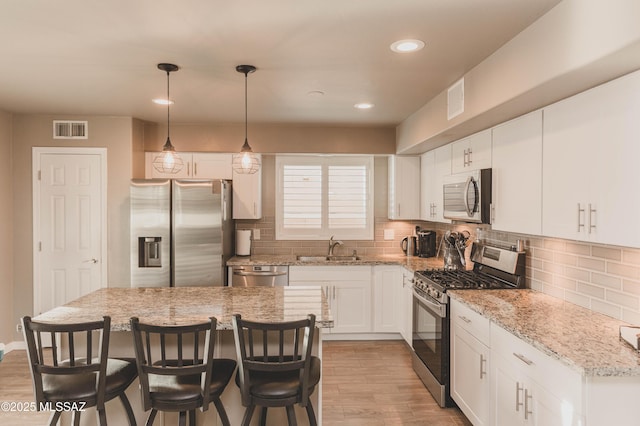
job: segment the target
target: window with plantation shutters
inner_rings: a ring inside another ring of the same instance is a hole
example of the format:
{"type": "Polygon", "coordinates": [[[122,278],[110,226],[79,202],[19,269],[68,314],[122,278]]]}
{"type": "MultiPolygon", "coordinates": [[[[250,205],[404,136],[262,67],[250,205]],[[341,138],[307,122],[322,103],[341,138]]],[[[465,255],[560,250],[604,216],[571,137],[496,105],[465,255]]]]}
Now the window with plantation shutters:
{"type": "Polygon", "coordinates": [[[276,239],[329,239],[332,235],[339,239],[373,239],[373,199],[372,195],[373,175],[373,156],[277,156],[276,161],[277,176],[276,203],[276,239]]]}

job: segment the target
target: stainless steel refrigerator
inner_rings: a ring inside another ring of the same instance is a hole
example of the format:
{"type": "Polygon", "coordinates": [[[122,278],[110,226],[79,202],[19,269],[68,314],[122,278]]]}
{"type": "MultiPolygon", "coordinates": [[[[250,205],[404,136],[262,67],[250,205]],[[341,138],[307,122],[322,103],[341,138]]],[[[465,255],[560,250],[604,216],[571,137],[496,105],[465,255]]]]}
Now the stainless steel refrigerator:
{"type": "Polygon", "coordinates": [[[231,214],[231,182],[222,180],[204,181],[198,180],[142,179],[133,179],[130,186],[131,266],[131,287],[198,286],[226,286],[226,262],[233,254],[234,240],[234,226],[231,214]]]}

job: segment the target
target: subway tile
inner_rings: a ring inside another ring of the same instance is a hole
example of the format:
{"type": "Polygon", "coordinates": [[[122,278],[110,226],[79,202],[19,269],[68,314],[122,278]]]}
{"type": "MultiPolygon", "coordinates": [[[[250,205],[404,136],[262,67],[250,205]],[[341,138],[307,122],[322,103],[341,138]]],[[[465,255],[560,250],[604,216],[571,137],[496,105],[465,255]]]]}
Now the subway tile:
{"type": "Polygon", "coordinates": [[[554,262],[561,264],[566,265],[574,266],[577,265],[577,258],[576,256],[563,253],[556,252],[553,256],[554,262]]]}
{"type": "Polygon", "coordinates": [[[565,277],[557,275],[553,277],[553,282],[552,282],[554,286],[561,287],[568,290],[575,290],[576,288],[576,281],[571,279],[565,278],[565,277]]]}
{"type": "Polygon", "coordinates": [[[536,248],[535,247],[532,251],[532,256],[535,258],[545,260],[553,261],[553,252],[548,250],[536,248]]]}
{"type": "Polygon", "coordinates": [[[554,239],[545,239],[544,242],[544,248],[549,250],[558,251],[565,251],[566,246],[566,242],[564,240],[554,239]]]}
{"type": "Polygon", "coordinates": [[[561,265],[553,262],[552,262],[547,261],[543,262],[543,270],[546,272],[553,274],[563,274],[564,272],[564,266],[561,265]]]}
{"type": "Polygon", "coordinates": [[[533,277],[538,280],[542,281],[546,283],[552,283],[553,279],[553,275],[542,271],[536,270],[534,270],[534,272],[533,277]]]}
{"type": "Polygon", "coordinates": [[[582,294],[567,290],[565,293],[565,300],[569,302],[583,307],[589,309],[590,307],[590,298],[582,294]]]}
{"type": "Polygon", "coordinates": [[[606,247],[594,245],[592,248],[592,256],[605,259],[612,260],[620,261],[622,257],[622,251],[618,248],[606,247]]]}
{"type": "Polygon", "coordinates": [[[640,282],[636,281],[628,280],[623,280],[622,290],[626,293],[634,294],[636,295],[640,295],[640,282]]]}
{"type": "Polygon", "coordinates": [[[608,288],[620,290],[621,288],[621,279],[619,278],[597,273],[591,273],[591,283],[603,286],[608,288]]]}
{"type": "Polygon", "coordinates": [[[605,300],[616,304],[625,307],[636,310],[640,309],[640,300],[637,296],[633,296],[623,293],[618,292],[611,290],[607,290],[605,296],[605,300]]]}
{"type": "Polygon", "coordinates": [[[623,309],[622,316],[622,320],[627,322],[631,324],[640,326],[640,312],[634,311],[627,309],[623,309]]]}
{"type": "Polygon", "coordinates": [[[537,259],[529,257],[526,259],[526,263],[530,265],[532,269],[543,269],[543,265],[544,263],[541,259],[537,259]]]}
{"type": "Polygon", "coordinates": [[[555,297],[564,300],[564,293],[565,293],[564,289],[551,285],[545,284],[543,288],[543,292],[553,297],[555,297]]]}
{"type": "Polygon", "coordinates": [[[621,319],[622,315],[622,308],[618,306],[609,303],[594,299],[592,299],[591,304],[591,309],[614,318],[621,319]]]}
{"type": "Polygon", "coordinates": [[[592,297],[598,298],[604,300],[605,296],[605,289],[601,287],[596,286],[582,282],[577,282],[577,291],[582,294],[592,297]]]}
{"type": "Polygon", "coordinates": [[[623,263],[629,264],[640,265],[640,250],[629,249],[625,249],[623,250],[622,259],[623,263]]]}
{"type": "Polygon", "coordinates": [[[607,271],[608,273],[636,280],[640,279],[640,266],[634,266],[608,262],[607,265],[607,271]]]}
{"type": "Polygon", "coordinates": [[[583,269],[579,269],[571,267],[565,267],[564,270],[564,275],[569,278],[572,278],[578,280],[585,281],[589,281],[590,277],[590,272],[586,270],[583,269]]]}
{"type": "Polygon", "coordinates": [[[542,282],[537,280],[530,280],[529,288],[530,288],[537,291],[543,292],[544,290],[544,286],[542,282]]]}
{"type": "Polygon", "coordinates": [[[577,266],[582,268],[603,272],[606,270],[606,263],[604,260],[592,258],[584,257],[578,257],[577,262],[577,266]]]}
{"type": "Polygon", "coordinates": [[[588,256],[591,254],[591,247],[590,245],[585,243],[585,244],[574,242],[567,242],[566,245],[566,252],[579,255],[588,256]]]}

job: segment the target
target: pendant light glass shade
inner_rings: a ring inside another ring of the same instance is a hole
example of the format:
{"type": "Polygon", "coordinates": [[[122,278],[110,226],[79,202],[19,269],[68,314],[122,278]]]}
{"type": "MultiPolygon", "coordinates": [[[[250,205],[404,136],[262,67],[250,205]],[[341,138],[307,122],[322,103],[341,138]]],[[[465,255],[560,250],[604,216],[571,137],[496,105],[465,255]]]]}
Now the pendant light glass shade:
{"type": "Polygon", "coordinates": [[[233,156],[233,169],[236,173],[245,174],[253,174],[259,171],[261,163],[259,158],[252,150],[248,142],[247,131],[247,79],[248,73],[253,73],[256,69],[256,67],[249,65],[237,65],[236,71],[245,74],[245,140],[240,153],[233,156]]]}
{"type": "Polygon", "coordinates": [[[175,149],[172,144],[170,138],[170,105],[171,103],[169,93],[169,77],[170,73],[178,70],[180,68],[177,65],[165,63],[157,64],[158,69],[166,72],[167,76],[167,139],[162,151],[162,153],[155,157],[153,161],[153,166],[158,172],[166,174],[175,174],[181,171],[184,165],[183,161],[180,156],[176,153],[175,149]]]}

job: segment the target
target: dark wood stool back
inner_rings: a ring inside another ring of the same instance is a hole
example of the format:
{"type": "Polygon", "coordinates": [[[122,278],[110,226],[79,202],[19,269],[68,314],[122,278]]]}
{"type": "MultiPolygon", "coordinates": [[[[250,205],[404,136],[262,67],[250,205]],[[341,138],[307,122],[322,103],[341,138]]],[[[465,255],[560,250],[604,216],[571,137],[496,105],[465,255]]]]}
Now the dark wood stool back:
{"type": "Polygon", "coordinates": [[[140,381],[143,407],[145,411],[152,410],[147,421],[147,426],[152,424],[158,411],[170,411],[179,412],[179,423],[185,424],[188,411],[190,424],[195,424],[195,410],[199,408],[206,412],[210,402],[214,402],[223,424],[229,426],[229,421],[220,399],[222,393],[234,371],[236,364],[234,360],[214,359],[216,320],[213,316],[208,322],[176,326],[165,326],[142,323],[135,317],[130,320],[133,335],[136,359],[140,381]]]}
{"type": "MultiPolygon", "coordinates": [[[[110,317],[106,316],[100,321],[66,324],[56,324],[37,322],[27,316],[22,319],[24,337],[26,342],[36,401],[38,409],[48,405],[51,410],[56,410],[56,404],[63,403],[78,409],[95,406],[98,412],[100,424],[106,426],[105,402],[117,396],[121,398],[131,426],[136,424],[130,404],[124,392],[137,376],[134,364],[123,360],[109,360],[108,355],[110,328],[110,317]],[[50,338],[51,350],[44,350],[50,338]]],[[[49,425],[55,425],[61,415],[61,411],[52,411],[49,425]]],[[[73,410],[74,424],[79,423],[80,411],[73,410]]]]}
{"type": "Polygon", "coordinates": [[[236,381],[241,391],[243,404],[246,408],[242,425],[249,425],[256,404],[262,407],[261,424],[266,423],[266,411],[268,407],[286,407],[289,425],[297,425],[293,405],[298,404],[306,408],[310,424],[316,425],[315,414],[309,397],[319,381],[321,368],[319,358],[311,355],[315,328],[315,317],[312,313],[306,319],[279,323],[267,323],[243,320],[239,314],[233,316],[236,349],[239,365],[236,381]]]}

